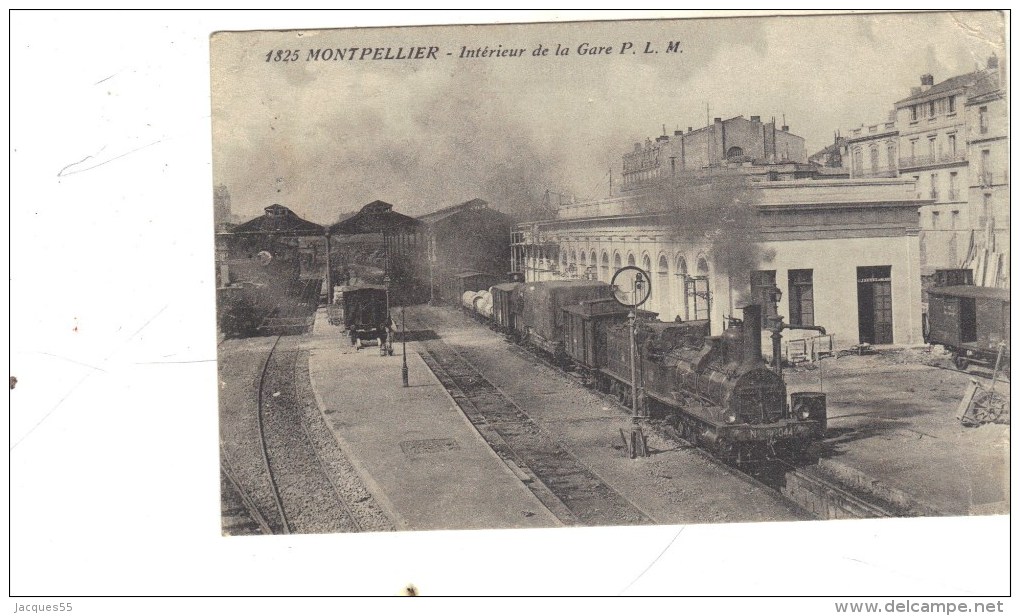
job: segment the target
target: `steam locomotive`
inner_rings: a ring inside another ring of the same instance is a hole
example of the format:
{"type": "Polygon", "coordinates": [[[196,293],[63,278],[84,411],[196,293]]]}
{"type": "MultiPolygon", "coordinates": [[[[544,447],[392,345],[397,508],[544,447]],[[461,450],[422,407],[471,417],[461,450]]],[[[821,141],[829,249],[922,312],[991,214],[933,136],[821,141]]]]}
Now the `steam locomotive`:
{"type": "Polygon", "coordinates": [[[322,278],[302,278],[296,254],[285,246],[273,245],[248,256],[240,256],[224,261],[229,273],[227,285],[217,289],[217,307],[220,330],[228,337],[244,337],[269,333],[300,333],[306,330],[317,306],[322,278]]]}
{"type": "MultiPolygon", "coordinates": [[[[638,310],[635,316],[634,351],[638,405],[649,416],[668,419],[688,442],[702,445],[720,457],[736,463],[798,454],[812,441],[822,437],[826,428],[826,397],[822,392],[795,392],[788,397],[783,377],[767,367],[761,354],[761,306],[744,306],[742,319],[731,318],[722,336],[710,336],[708,320],[668,323],[654,321],[655,313],[638,310]]],[[[621,403],[632,404],[635,393],[631,378],[631,336],[628,309],[615,301],[610,284],[594,281],[562,281],[502,284],[462,296],[463,308],[520,341],[579,371],[594,388],[616,396],[621,403]]]]}

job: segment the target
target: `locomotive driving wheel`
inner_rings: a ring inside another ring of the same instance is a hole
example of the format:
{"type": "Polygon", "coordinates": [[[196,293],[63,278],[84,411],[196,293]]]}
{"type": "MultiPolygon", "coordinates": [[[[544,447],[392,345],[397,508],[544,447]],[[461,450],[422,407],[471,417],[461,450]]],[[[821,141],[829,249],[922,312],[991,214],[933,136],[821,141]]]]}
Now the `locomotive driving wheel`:
{"type": "Polygon", "coordinates": [[[1008,411],[1008,402],[1000,395],[995,392],[987,391],[983,391],[976,394],[972,403],[971,414],[974,420],[981,424],[995,422],[1008,411]]]}

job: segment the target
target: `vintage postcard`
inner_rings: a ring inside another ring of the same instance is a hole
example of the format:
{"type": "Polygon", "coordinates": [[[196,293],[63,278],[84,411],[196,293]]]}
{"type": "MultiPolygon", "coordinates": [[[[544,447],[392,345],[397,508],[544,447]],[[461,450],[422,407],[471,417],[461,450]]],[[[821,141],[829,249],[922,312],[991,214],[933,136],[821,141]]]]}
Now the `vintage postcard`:
{"type": "Polygon", "coordinates": [[[723,523],[1009,514],[1010,310],[1007,16],[999,12],[934,12],[426,27],[218,32],[211,36],[211,62],[222,533],[232,535],[723,523]]]}

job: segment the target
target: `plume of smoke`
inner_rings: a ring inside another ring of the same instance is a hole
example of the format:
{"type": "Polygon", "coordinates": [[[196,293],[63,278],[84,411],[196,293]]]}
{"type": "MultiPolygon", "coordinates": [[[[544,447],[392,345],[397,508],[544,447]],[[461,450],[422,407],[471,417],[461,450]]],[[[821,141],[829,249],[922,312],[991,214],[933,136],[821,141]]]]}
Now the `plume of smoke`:
{"type": "Polygon", "coordinates": [[[640,206],[647,211],[661,211],[667,213],[671,231],[694,244],[706,245],[708,257],[715,271],[728,276],[735,291],[741,293],[749,289],[750,273],[773,259],[775,252],[760,245],[763,239],[757,212],[758,194],[744,176],[714,170],[711,174],[688,176],[666,183],[645,196],[640,206]]]}

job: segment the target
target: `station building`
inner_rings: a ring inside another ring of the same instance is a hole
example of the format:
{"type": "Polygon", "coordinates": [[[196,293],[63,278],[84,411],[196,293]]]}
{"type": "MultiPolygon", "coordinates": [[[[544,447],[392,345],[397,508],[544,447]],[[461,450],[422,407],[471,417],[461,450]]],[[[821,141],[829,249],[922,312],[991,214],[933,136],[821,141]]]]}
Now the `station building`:
{"type": "MultiPolygon", "coordinates": [[[[918,197],[912,178],[831,179],[811,172],[802,146],[788,149],[795,161],[766,148],[761,156],[736,155],[736,147],[745,152],[761,144],[753,130],[740,139],[729,130],[725,152],[718,128],[717,157],[703,159],[701,167],[675,170],[663,155],[670,140],[659,140],[658,160],[660,172],[635,177],[616,198],[560,205],[550,218],[518,224],[514,239],[515,258],[527,281],[585,277],[609,282],[618,268],[634,264],[648,272],[653,286],[647,306],[661,321],[710,319],[713,334],[720,334],[728,317],[741,317],[740,307],[753,301],[765,305],[766,318],[778,310],[788,324],[823,326],[838,349],[864,342],[876,344],[920,344],[922,339],[918,233],[918,208],[931,202],[918,197]],[[723,209],[718,221],[702,212],[714,208],[713,198],[730,199],[735,195],[710,188],[716,178],[740,179],[746,193],[737,197],[738,207],[748,215],[732,221],[732,210],[723,209]],[[753,238],[755,259],[742,267],[726,263],[730,254],[748,250],[744,238],[753,238]],[[656,194],[670,191],[673,184],[688,185],[679,202],[655,198],[656,194]],[[767,301],[769,290],[775,287],[783,293],[777,306],[767,301]],[[733,233],[729,226],[742,224],[750,234],[733,233]]],[[[816,331],[790,328],[782,333],[786,341],[818,336],[816,331]]]]}

